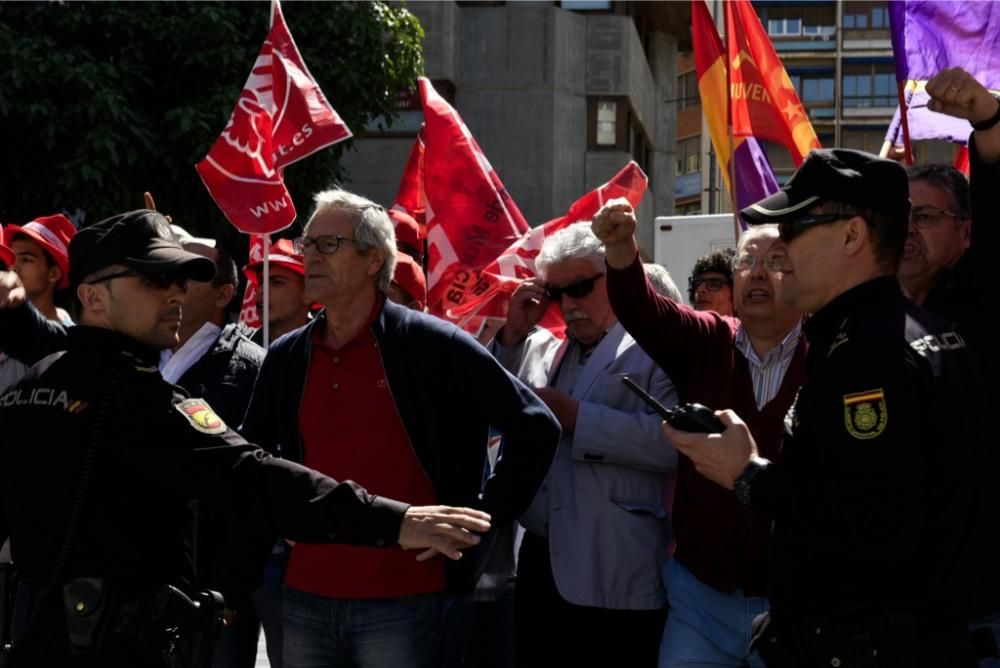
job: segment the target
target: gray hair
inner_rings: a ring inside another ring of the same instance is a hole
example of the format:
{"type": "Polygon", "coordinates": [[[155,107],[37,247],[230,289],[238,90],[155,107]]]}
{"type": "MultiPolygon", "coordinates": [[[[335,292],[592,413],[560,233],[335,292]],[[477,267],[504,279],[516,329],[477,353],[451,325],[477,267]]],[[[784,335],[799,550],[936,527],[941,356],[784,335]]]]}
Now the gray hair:
{"type": "Polygon", "coordinates": [[[674,301],[679,303],[683,303],[683,297],[672,278],[667,269],[659,264],[651,263],[644,263],[643,266],[647,277],[657,293],[674,301]]]}
{"type": "Polygon", "coordinates": [[[734,262],[742,253],[748,243],[765,236],[778,238],[778,226],[775,224],[765,224],[749,227],[740,237],[737,244],[734,262]]]}
{"type": "Polygon", "coordinates": [[[592,230],[590,221],[580,221],[572,224],[558,231],[545,239],[540,252],[535,261],[536,270],[540,276],[544,278],[547,268],[554,264],[575,259],[582,259],[591,263],[595,270],[602,273],[606,272],[606,253],[604,244],[596,237],[592,230]]]}
{"type": "Polygon", "coordinates": [[[305,227],[306,232],[319,214],[333,210],[346,212],[351,214],[356,249],[363,254],[374,249],[382,249],[385,259],[383,265],[376,276],[376,287],[384,292],[388,289],[394,274],[396,262],[396,245],[394,227],[387,213],[383,207],[363,197],[339,188],[335,188],[314,194],[315,209],[305,227]]]}

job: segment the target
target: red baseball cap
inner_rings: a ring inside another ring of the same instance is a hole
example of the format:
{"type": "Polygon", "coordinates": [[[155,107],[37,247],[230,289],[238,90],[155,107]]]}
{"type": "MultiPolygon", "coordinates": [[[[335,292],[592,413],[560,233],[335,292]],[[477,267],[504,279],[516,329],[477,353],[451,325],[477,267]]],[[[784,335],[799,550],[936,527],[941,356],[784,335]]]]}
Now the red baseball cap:
{"type": "Polygon", "coordinates": [[[2,227],[0,227],[0,260],[9,270],[13,265],[15,260],[15,256],[12,250],[5,244],[4,237],[4,232],[2,227]]]}
{"type": "Polygon", "coordinates": [[[422,311],[427,300],[427,292],[425,275],[419,264],[409,255],[402,251],[397,250],[396,256],[397,262],[393,280],[413,299],[418,302],[422,311]]]}
{"type": "Polygon", "coordinates": [[[426,229],[411,216],[403,211],[392,209],[387,212],[394,224],[397,247],[412,256],[415,254],[421,257],[425,254],[423,240],[426,236],[426,229]]]}
{"type": "Polygon", "coordinates": [[[62,278],[57,287],[64,288],[69,287],[69,254],[68,250],[70,241],[77,231],[68,218],[61,214],[56,214],[51,216],[39,217],[22,226],[8,225],[7,230],[7,236],[8,242],[13,241],[16,236],[24,235],[40,245],[53,259],[62,272],[62,278]]]}
{"type": "MultiPolygon", "coordinates": [[[[302,276],[305,274],[303,256],[295,252],[292,240],[286,239],[280,239],[271,245],[268,257],[270,264],[282,266],[287,268],[302,276]]],[[[249,280],[256,281],[256,274],[263,265],[263,260],[245,265],[243,272],[249,280]]]]}

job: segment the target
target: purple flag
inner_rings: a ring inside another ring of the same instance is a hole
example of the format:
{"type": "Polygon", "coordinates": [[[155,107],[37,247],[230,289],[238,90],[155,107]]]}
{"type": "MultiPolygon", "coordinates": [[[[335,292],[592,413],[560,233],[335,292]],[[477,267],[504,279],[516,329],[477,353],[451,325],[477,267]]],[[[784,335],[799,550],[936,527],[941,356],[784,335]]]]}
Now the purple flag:
{"type": "MultiPolygon", "coordinates": [[[[749,136],[746,140],[738,143],[733,156],[736,185],[736,205],[738,211],[757,202],[778,191],[779,187],[768,159],[757,140],[749,136]]],[[[740,215],[738,217],[741,230],[745,231],[748,227],[740,215]]]]}
{"type": "MultiPolygon", "coordinates": [[[[892,43],[896,65],[897,80],[906,82],[905,99],[908,109],[909,132],[912,140],[939,139],[965,144],[972,130],[966,121],[930,111],[927,107],[929,97],[923,88],[927,81],[944,68],[960,66],[990,89],[1000,90],[1000,2],[966,2],[923,0],[899,0],[888,4],[892,43]]],[[[898,108],[886,135],[886,143],[902,144],[900,117],[898,108]]]]}

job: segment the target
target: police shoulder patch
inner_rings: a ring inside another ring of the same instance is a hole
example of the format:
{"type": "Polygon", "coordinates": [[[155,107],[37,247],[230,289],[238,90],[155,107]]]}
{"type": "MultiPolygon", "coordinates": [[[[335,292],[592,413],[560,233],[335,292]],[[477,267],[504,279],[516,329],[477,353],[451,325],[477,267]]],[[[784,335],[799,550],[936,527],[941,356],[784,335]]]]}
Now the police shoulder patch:
{"type": "Polygon", "coordinates": [[[849,394],[843,396],[845,426],[849,434],[854,438],[861,440],[867,440],[879,436],[885,429],[888,418],[884,392],[882,388],[849,394]]]}
{"type": "Polygon", "coordinates": [[[180,412],[197,431],[208,434],[221,434],[226,432],[227,428],[225,424],[204,399],[196,398],[190,398],[174,404],[175,409],[180,412]]]}

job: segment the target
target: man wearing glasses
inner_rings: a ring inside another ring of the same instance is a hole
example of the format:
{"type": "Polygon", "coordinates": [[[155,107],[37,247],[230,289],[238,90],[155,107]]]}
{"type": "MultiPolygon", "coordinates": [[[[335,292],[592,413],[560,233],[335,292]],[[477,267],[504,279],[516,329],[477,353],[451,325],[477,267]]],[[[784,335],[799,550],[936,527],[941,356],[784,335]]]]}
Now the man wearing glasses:
{"type": "MultiPolygon", "coordinates": [[[[963,69],[954,68],[942,71],[926,84],[932,110],[970,121],[973,130],[969,139],[970,181],[947,165],[914,166],[909,169],[910,195],[913,206],[910,221],[910,233],[899,276],[904,288],[911,298],[944,319],[955,323],[980,365],[990,406],[1000,401],[1000,359],[995,342],[994,316],[1000,309],[1000,295],[993,286],[995,279],[995,252],[1000,239],[1000,100],[963,69]]],[[[994,565],[1000,546],[984,547],[983,581],[980,587],[979,618],[988,622],[992,631],[989,641],[994,645],[1000,644],[1000,578],[994,565]]],[[[989,516],[994,519],[1000,509],[1000,499],[995,491],[991,496],[989,516]]],[[[982,533],[1000,540],[995,530],[988,528],[982,533]]],[[[989,466],[992,471],[1000,470],[1000,460],[989,466]]],[[[1000,447],[993,446],[993,452],[1000,458],[1000,447]]],[[[991,666],[1000,665],[995,658],[991,666]]]]}
{"type": "Polygon", "coordinates": [[[985,466],[981,382],[961,333],[905,298],[896,279],[910,212],[906,172],[899,164],[854,150],[814,150],[781,191],[740,212],[750,224],[777,224],[785,249],[783,296],[811,318],[803,325],[810,343],[806,380],[786,417],[780,462],[758,455],[756,436],[731,409],[717,413],[727,429],[719,436],[664,430],[700,473],[734,494],[744,506],[773,516],[769,592],[771,612],[760,620],[756,648],[768,666],[974,666],[967,628],[974,573],[981,472],[985,466]]]}
{"type": "Polygon", "coordinates": [[[732,264],[735,253],[732,249],[711,251],[697,260],[688,281],[688,291],[690,303],[695,310],[704,311],[709,310],[725,316],[734,316],[733,307],[734,298],[733,291],[733,268],[732,264]]]}
{"type": "MultiPolygon", "coordinates": [[[[634,236],[635,214],[625,199],[610,201],[594,218],[593,229],[607,245],[607,286],[615,314],[638,343],[675,382],[681,402],[696,402],[716,408],[730,407],[745,415],[767,456],[778,459],[784,417],[805,374],[806,344],[800,327],[800,311],[782,300],[784,253],[775,225],[752,229],[741,237],[733,263],[733,298],[739,319],[694,309],[657,295],[643,272],[634,236]]],[[[671,606],[660,649],[660,667],[688,665],[745,666],[752,620],[767,608],[767,559],[771,517],[764,512],[744,509],[733,496],[697,474],[689,459],[680,457],[672,517],[678,548],[662,572],[671,606]]]]}
{"type": "MultiPolygon", "coordinates": [[[[316,208],[295,246],[305,263],[305,298],[324,307],[309,324],[273,343],[264,362],[241,432],[272,452],[340,479],[350,478],[381,493],[415,502],[456,503],[488,509],[498,524],[513,521],[527,506],[544,478],[558,441],[558,425],[545,405],[464,332],[441,320],[394,303],[385,296],[394,275],[397,249],[392,224],[384,208],[342,189],[316,194],[316,208]],[[491,426],[504,434],[504,454],[486,485],[481,485],[491,426]]],[[[474,559],[448,564],[395,550],[298,544],[292,547],[285,579],[284,667],[325,665],[437,667],[446,594],[472,594],[474,559]]]]}
{"type": "Polygon", "coordinates": [[[558,417],[564,435],[543,486],[520,521],[526,531],[520,548],[515,595],[517,653],[519,666],[593,665],[647,666],[654,665],[665,614],[666,595],[658,571],[668,554],[670,535],[665,486],[676,465],[676,453],[659,431],[660,418],[621,382],[625,374],[667,407],[676,404],[676,393],[668,376],[651,361],[616,319],[605,290],[605,249],[586,223],[580,221],[546,238],[535,263],[540,278],[523,282],[513,294],[508,319],[490,348],[499,361],[532,387],[558,417]],[[557,305],[566,324],[565,342],[537,325],[550,305],[557,305]]]}

